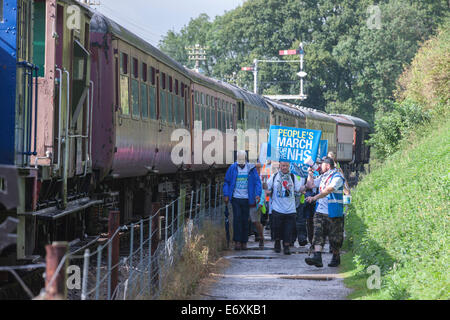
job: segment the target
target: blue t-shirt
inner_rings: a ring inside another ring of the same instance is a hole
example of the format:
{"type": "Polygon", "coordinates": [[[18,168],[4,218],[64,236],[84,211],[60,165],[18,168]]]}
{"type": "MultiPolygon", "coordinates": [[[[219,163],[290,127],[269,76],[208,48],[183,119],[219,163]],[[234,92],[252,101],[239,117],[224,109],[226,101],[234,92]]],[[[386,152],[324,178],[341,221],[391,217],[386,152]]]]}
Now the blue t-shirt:
{"type": "Polygon", "coordinates": [[[236,180],[236,183],[233,195],[234,198],[244,199],[248,199],[248,174],[249,170],[248,169],[248,165],[246,164],[242,170],[239,166],[237,167],[238,173],[236,180]]]}

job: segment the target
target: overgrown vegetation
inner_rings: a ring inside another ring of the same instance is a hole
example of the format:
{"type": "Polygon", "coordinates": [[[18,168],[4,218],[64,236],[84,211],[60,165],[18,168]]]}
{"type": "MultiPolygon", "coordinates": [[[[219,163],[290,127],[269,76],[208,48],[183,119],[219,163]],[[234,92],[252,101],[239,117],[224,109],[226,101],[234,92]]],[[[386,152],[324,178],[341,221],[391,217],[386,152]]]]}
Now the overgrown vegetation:
{"type": "Polygon", "coordinates": [[[437,36],[433,37],[424,43],[411,63],[400,77],[397,83],[398,87],[395,93],[397,101],[393,102],[387,101],[384,108],[385,112],[379,116],[375,123],[375,132],[369,141],[372,146],[372,154],[378,160],[383,160],[398,151],[400,142],[406,137],[418,126],[427,123],[431,118],[436,117],[442,120],[447,116],[450,97],[450,21],[448,17],[440,28],[437,36]]]}
{"type": "Polygon", "coordinates": [[[450,299],[449,253],[448,249],[450,213],[450,128],[448,83],[450,70],[448,21],[437,36],[424,44],[411,65],[399,79],[400,88],[397,93],[398,100],[393,106],[393,112],[381,117],[376,126],[376,133],[372,139],[379,155],[385,156],[383,166],[378,166],[360,182],[352,195],[353,200],[346,223],[347,236],[346,245],[348,252],[343,259],[343,271],[347,273],[346,284],[355,289],[349,298],[370,299],[450,299]],[[377,265],[381,271],[381,289],[371,290],[365,285],[368,278],[367,267],[377,265]]]}
{"type": "Polygon", "coordinates": [[[184,234],[186,235],[184,248],[180,258],[169,272],[168,277],[164,280],[164,284],[160,298],[164,300],[172,300],[187,299],[196,292],[197,287],[201,279],[205,278],[208,274],[212,264],[220,257],[220,253],[226,248],[226,238],[223,226],[214,224],[206,220],[201,230],[202,231],[194,230],[190,238],[187,229],[184,234]]]}

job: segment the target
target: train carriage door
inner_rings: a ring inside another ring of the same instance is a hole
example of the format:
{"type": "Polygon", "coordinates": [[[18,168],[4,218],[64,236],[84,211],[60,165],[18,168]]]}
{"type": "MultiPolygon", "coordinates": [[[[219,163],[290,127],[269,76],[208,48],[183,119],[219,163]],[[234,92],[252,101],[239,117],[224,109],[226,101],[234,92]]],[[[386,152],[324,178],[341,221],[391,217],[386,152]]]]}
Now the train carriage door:
{"type": "Polygon", "coordinates": [[[89,120],[87,116],[89,105],[89,101],[88,101],[90,86],[89,80],[90,68],[90,54],[78,39],[73,40],[72,63],[72,88],[70,113],[71,119],[70,121],[69,132],[72,132],[71,137],[71,146],[72,144],[75,160],[74,162],[75,166],[75,174],[79,175],[86,171],[86,167],[83,172],[83,161],[87,161],[87,156],[85,153],[88,148],[89,138],[87,121],[89,120]]]}

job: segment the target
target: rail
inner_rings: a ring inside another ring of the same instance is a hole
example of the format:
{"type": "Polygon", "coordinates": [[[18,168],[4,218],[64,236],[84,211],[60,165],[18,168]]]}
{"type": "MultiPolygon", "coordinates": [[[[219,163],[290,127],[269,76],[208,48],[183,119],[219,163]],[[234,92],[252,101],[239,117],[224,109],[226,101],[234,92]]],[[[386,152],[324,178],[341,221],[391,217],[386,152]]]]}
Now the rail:
{"type": "MultiPolygon", "coordinates": [[[[61,260],[53,276],[48,282],[47,288],[51,287],[59,274],[68,261],[82,269],[82,278],[78,287],[69,291],[68,299],[77,300],[116,300],[139,299],[158,299],[174,265],[182,255],[183,250],[190,242],[194,234],[203,229],[206,221],[216,224],[224,223],[222,193],[222,184],[203,186],[189,194],[184,194],[162,207],[147,217],[135,222],[118,227],[108,238],[106,242],[101,244],[93,251],[86,249],[82,255],[66,254],[61,260]],[[122,240],[121,250],[118,259],[114,262],[114,242],[127,234],[130,240],[122,240]],[[117,283],[113,278],[117,276],[117,283]]],[[[40,295],[45,296],[44,288],[40,295]]]]}

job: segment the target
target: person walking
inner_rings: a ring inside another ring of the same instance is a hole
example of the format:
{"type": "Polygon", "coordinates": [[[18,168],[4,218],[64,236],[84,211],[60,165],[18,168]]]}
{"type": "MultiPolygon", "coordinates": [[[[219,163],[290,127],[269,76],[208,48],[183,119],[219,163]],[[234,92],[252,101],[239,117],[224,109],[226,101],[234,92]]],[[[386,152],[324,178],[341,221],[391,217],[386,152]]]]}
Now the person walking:
{"type": "Polygon", "coordinates": [[[229,167],[226,173],[223,189],[224,199],[226,206],[230,200],[233,210],[233,240],[235,243],[235,250],[246,250],[247,246],[249,229],[249,213],[250,207],[255,207],[259,203],[262,190],[261,185],[261,181],[257,172],[255,165],[251,164],[246,161],[246,152],[242,150],[237,152],[237,161],[229,167]]]}
{"type": "MultiPolygon", "coordinates": [[[[262,192],[262,199],[260,196],[260,201],[255,204],[257,205],[253,206],[250,206],[249,212],[250,218],[251,228],[255,229],[254,235],[255,233],[255,242],[258,241],[259,243],[259,248],[262,249],[264,248],[264,230],[263,226],[261,222],[261,208],[263,207],[264,203],[264,199],[263,190],[262,192]]],[[[260,163],[256,163],[255,167],[258,174],[258,177],[261,177],[261,165],[260,163]]]]}
{"type": "Polygon", "coordinates": [[[311,203],[317,200],[316,211],[314,215],[314,233],[313,237],[314,253],[313,258],[306,258],[305,261],[308,265],[313,265],[317,267],[323,267],[321,252],[324,245],[326,236],[329,237],[330,246],[333,254],[331,262],[327,265],[330,267],[337,267],[340,263],[340,251],[343,241],[343,192],[344,178],[335,167],[333,158],[325,157],[321,164],[321,169],[323,173],[319,178],[314,179],[312,167],[309,170],[309,174],[307,184],[307,188],[313,189],[315,187],[319,187],[319,193],[315,196],[306,198],[307,203],[311,203]]]}
{"type": "Polygon", "coordinates": [[[344,187],[343,192],[344,190],[344,195],[350,195],[351,193],[350,188],[348,184],[348,182],[342,169],[339,164],[336,160],[336,156],[334,152],[332,151],[331,150],[328,154],[328,157],[333,159],[335,167],[342,176],[344,179],[344,187]]]}
{"type": "Polygon", "coordinates": [[[268,182],[268,191],[272,199],[272,213],[275,242],[274,248],[277,253],[281,252],[281,239],[283,242],[283,252],[288,255],[291,253],[289,248],[293,231],[292,228],[295,228],[296,206],[294,192],[301,192],[304,188],[301,184],[290,171],[290,162],[280,162],[280,171],[273,175],[268,182]]]}
{"type": "MultiPolygon", "coordinates": [[[[307,241],[307,232],[305,210],[305,196],[306,186],[302,192],[295,193],[296,209],[296,221],[295,225],[296,227],[294,232],[294,236],[292,240],[292,246],[295,242],[297,240],[300,247],[302,246],[306,246],[308,242],[307,241]]],[[[296,177],[302,186],[305,186],[307,179],[297,176],[296,177]]]]}

